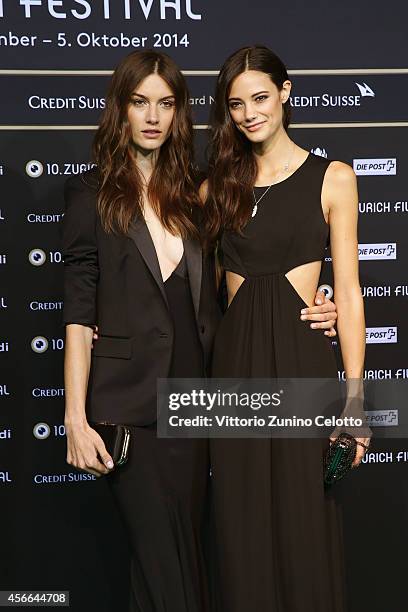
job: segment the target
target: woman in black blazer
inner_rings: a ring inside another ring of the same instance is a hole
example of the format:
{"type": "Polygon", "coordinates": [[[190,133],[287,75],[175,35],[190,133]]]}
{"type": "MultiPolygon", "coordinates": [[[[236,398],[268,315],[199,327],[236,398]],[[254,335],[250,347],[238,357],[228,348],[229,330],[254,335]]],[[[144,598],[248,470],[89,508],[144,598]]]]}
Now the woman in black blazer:
{"type": "MultiPolygon", "coordinates": [[[[65,208],[63,238],[63,248],[65,272],[64,323],[98,328],[98,338],[93,348],[87,403],[87,414],[90,421],[109,421],[140,426],[149,425],[156,421],[156,379],[168,377],[175,333],[166,290],[154,245],[144,218],[139,217],[131,223],[127,234],[112,235],[105,232],[101,225],[96,206],[98,182],[98,171],[94,169],[78,177],[71,177],[65,184],[65,208]]],[[[185,376],[204,376],[208,369],[215,327],[220,314],[216,300],[214,256],[204,254],[198,241],[188,237],[183,240],[185,261],[189,280],[194,316],[203,353],[205,367],[198,372],[189,372],[189,362],[184,363],[185,376]]]]}
{"type": "Polygon", "coordinates": [[[64,321],[66,328],[65,362],[67,463],[99,476],[105,473],[129,535],[132,554],[131,579],[131,610],[139,612],[206,612],[209,608],[207,582],[202,543],[202,532],[207,514],[209,475],[208,440],[158,438],[156,432],[156,379],[168,377],[201,377],[206,375],[219,312],[216,299],[215,267],[212,256],[203,254],[197,230],[200,206],[193,173],[192,128],[188,93],[184,79],[171,58],[155,52],[135,52],[123,60],[114,73],[106,102],[106,109],[93,145],[98,168],[69,179],[65,186],[65,209],[62,238],[65,276],[64,321]],[[115,469],[101,438],[88,422],[123,423],[132,426],[128,463],[115,469]],[[92,334],[97,326],[99,338],[91,352],[92,334]]]}
{"type": "MultiPolygon", "coordinates": [[[[201,206],[194,180],[191,119],[188,93],[183,77],[174,62],[164,54],[146,51],[129,54],[115,70],[106,100],[106,108],[93,144],[97,168],[68,180],[65,186],[65,211],[62,235],[65,278],[63,319],[66,326],[65,365],[67,462],[98,476],[105,474],[126,527],[132,551],[131,580],[131,611],[136,612],[205,612],[210,608],[202,538],[208,513],[209,459],[207,439],[158,438],[156,432],[156,379],[170,377],[201,377],[208,374],[214,334],[220,315],[216,297],[214,256],[201,248],[199,237],[201,206]],[[99,434],[90,426],[91,421],[128,424],[131,428],[129,459],[125,465],[115,469],[99,434]],[[92,351],[93,334],[97,327],[99,336],[92,351]]],[[[330,327],[334,312],[318,315],[318,327],[330,327]]]]}

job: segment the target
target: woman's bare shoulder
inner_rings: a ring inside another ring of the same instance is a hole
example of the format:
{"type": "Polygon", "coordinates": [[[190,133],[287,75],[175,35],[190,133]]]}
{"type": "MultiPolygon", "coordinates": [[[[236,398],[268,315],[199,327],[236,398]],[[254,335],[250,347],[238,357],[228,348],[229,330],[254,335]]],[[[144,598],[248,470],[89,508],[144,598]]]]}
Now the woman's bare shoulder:
{"type": "Polygon", "coordinates": [[[356,204],[358,205],[357,177],[352,167],[346,163],[337,160],[330,162],[325,175],[322,197],[323,202],[332,210],[349,210],[354,211],[356,204]]]}
{"type": "Polygon", "coordinates": [[[335,160],[331,161],[327,168],[326,175],[326,181],[330,183],[334,186],[342,187],[356,182],[356,176],[354,171],[352,167],[348,164],[339,160],[335,160]]]}

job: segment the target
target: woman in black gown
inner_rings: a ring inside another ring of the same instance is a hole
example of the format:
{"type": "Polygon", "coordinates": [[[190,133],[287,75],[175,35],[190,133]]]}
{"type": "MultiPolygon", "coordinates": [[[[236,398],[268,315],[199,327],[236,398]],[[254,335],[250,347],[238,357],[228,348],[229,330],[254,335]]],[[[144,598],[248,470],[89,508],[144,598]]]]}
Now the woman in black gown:
{"type": "MultiPolygon", "coordinates": [[[[364,312],[358,276],[357,223],[357,193],[355,176],[350,166],[318,157],[296,146],[288,135],[290,82],[284,64],[266,47],[251,47],[236,52],[225,63],[219,75],[215,99],[210,170],[207,186],[211,234],[216,235],[222,229],[220,249],[226,276],[229,304],[216,334],[212,373],[215,378],[338,377],[330,340],[322,334],[316,334],[298,316],[298,311],[312,304],[330,231],[339,335],[348,381],[361,380],[365,346],[364,312]]],[[[219,565],[219,609],[226,612],[344,612],[345,604],[341,522],[336,500],[324,489],[322,465],[329,439],[248,439],[211,439],[210,450],[213,477],[216,536],[219,565]]],[[[360,438],[354,465],[359,463],[369,438],[360,438]]]]}

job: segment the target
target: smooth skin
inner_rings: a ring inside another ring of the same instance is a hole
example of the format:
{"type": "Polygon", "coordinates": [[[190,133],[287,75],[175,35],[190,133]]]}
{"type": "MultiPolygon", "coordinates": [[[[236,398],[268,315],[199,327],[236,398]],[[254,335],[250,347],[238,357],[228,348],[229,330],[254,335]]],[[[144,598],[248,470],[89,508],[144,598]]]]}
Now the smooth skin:
{"type": "MultiPolygon", "coordinates": [[[[322,213],[330,228],[334,281],[334,298],[337,309],[338,330],[347,382],[349,401],[362,397],[362,380],[365,351],[365,327],[364,308],[359,281],[357,231],[358,207],[357,181],[353,169],[341,161],[332,161],[326,172],[322,189],[322,213]]],[[[231,118],[237,129],[251,142],[258,167],[258,173],[255,184],[260,187],[287,179],[306,159],[309,153],[291,140],[283,126],[283,105],[289,98],[292,84],[288,79],[279,90],[267,73],[249,70],[240,74],[232,83],[228,101],[231,118]],[[291,160],[287,173],[283,169],[285,163],[291,160]]],[[[290,271],[286,276],[307,303],[313,303],[313,297],[320,275],[321,262],[313,262],[290,271]]],[[[325,329],[332,326],[332,322],[327,320],[329,303],[322,294],[316,294],[315,303],[323,299],[323,306],[302,309],[300,319],[315,321],[312,327],[325,329]]],[[[231,301],[243,279],[236,274],[227,273],[228,294],[231,301]]],[[[364,447],[358,444],[353,466],[358,466],[365,453],[364,447]]],[[[370,438],[355,438],[359,442],[368,445],[370,438]]],[[[201,195],[204,199],[206,194],[206,185],[202,185],[201,195]]],[[[336,431],[329,437],[332,442],[336,439],[336,431]]],[[[331,330],[325,334],[332,336],[336,334],[331,330]]]]}
{"type": "MultiPolygon", "coordinates": [[[[67,438],[67,463],[77,468],[99,477],[110,472],[114,468],[112,458],[107,451],[102,438],[88,423],[86,418],[85,403],[90,368],[92,343],[95,332],[91,327],[75,324],[67,324],[66,330],[64,372],[65,386],[65,415],[64,422],[67,438]]],[[[162,78],[156,74],[151,74],[139,84],[132,94],[128,107],[127,117],[132,131],[132,148],[135,164],[142,176],[146,190],[160,148],[170,135],[175,109],[175,101],[173,92],[162,78]]],[[[182,256],[183,246],[181,237],[170,234],[161,224],[145,196],[143,201],[144,215],[156,249],[164,281],[170,275],[182,256]]]]}

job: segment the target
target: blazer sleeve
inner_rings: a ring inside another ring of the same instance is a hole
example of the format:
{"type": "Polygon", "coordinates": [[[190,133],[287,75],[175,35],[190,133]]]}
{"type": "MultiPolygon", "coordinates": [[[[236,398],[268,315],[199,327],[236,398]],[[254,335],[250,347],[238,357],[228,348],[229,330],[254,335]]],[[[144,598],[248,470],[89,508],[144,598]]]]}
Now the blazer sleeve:
{"type": "Polygon", "coordinates": [[[64,263],[64,291],[63,324],[75,323],[92,327],[96,325],[96,288],[99,275],[97,240],[96,233],[96,221],[97,217],[96,204],[96,190],[82,180],[80,176],[69,177],[64,186],[65,213],[62,222],[62,251],[64,263]]]}

